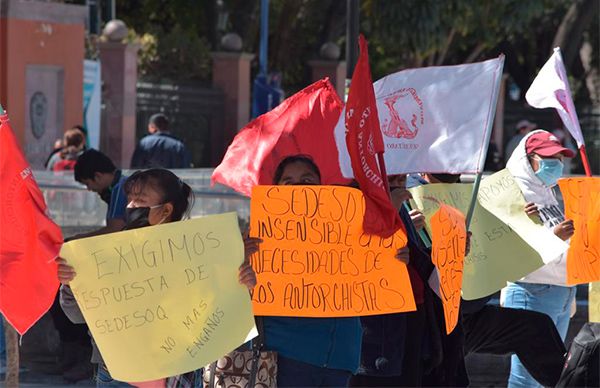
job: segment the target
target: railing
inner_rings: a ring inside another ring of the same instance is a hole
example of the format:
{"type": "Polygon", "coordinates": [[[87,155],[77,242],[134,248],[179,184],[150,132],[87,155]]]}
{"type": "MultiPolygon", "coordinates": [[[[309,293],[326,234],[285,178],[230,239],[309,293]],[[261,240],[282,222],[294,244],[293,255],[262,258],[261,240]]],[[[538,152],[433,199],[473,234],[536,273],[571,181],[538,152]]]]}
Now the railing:
{"type": "MultiPolygon", "coordinates": [[[[104,225],[107,206],[96,193],[87,191],[85,187],[75,181],[71,172],[34,171],[34,175],[44,195],[49,208],[50,214],[54,221],[62,227],[65,236],[97,228],[104,225]]],[[[213,169],[183,169],[185,170],[173,170],[179,177],[192,187],[195,199],[191,213],[192,217],[236,211],[242,227],[247,225],[249,217],[249,199],[222,185],[210,186],[210,177],[213,169]]],[[[124,175],[129,175],[131,171],[124,171],[124,175]]]]}
{"type": "MultiPolygon", "coordinates": [[[[44,195],[49,208],[50,214],[54,221],[62,227],[65,236],[94,229],[104,225],[107,206],[96,193],[87,191],[85,186],[80,184],[74,180],[72,172],[35,171],[34,175],[44,195]]],[[[211,188],[210,178],[214,169],[208,168],[190,169],[173,170],[176,175],[192,187],[195,199],[190,215],[194,217],[229,212],[237,212],[241,227],[245,228],[249,221],[250,212],[249,205],[249,198],[243,196],[229,188],[218,184],[211,188]]],[[[475,175],[465,174],[460,179],[465,183],[473,182],[475,175]]],[[[562,202],[560,191],[556,190],[560,202],[562,202]]],[[[132,172],[125,170],[123,174],[128,175],[132,172]]]]}

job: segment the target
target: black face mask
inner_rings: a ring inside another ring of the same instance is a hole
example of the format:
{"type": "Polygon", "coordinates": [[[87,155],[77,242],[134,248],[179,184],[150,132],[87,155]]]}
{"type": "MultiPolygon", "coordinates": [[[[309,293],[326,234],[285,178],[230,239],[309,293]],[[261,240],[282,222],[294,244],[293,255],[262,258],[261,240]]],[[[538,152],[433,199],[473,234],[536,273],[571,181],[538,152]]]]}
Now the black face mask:
{"type": "Polygon", "coordinates": [[[149,214],[151,209],[160,207],[165,204],[160,204],[154,206],[148,207],[144,207],[126,208],[125,219],[126,223],[125,230],[150,226],[149,219],[149,214]]]}
{"type": "Polygon", "coordinates": [[[125,218],[126,224],[125,229],[133,229],[138,228],[145,227],[150,225],[148,219],[150,211],[150,207],[138,207],[134,208],[126,208],[125,218]]]}

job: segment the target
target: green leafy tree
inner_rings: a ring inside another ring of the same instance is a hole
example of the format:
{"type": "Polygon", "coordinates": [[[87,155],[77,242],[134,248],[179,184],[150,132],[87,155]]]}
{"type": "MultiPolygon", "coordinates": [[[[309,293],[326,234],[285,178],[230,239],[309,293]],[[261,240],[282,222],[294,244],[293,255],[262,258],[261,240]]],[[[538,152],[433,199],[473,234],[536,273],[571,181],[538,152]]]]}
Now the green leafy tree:
{"type": "MultiPolygon", "coordinates": [[[[539,69],[550,55],[555,44],[562,47],[569,73],[573,76],[574,91],[579,99],[597,101],[600,97],[598,67],[599,50],[598,45],[598,0],[404,0],[400,1],[362,0],[361,5],[361,29],[369,40],[373,77],[378,78],[400,69],[424,66],[466,63],[506,54],[505,69],[522,90],[526,89],[539,69]]],[[[260,19],[260,0],[129,0],[117,2],[117,15],[136,31],[141,44],[140,69],[144,78],[166,78],[174,80],[210,80],[210,51],[218,50],[220,38],[225,32],[235,32],[243,38],[244,51],[258,54],[260,19]]],[[[282,72],[285,89],[290,93],[303,87],[309,82],[310,70],[307,62],[318,57],[319,47],[329,40],[345,46],[346,1],[341,0],[270,0],[269,69],[282,72]]],[[[258,68],[256,58],[253,70],[258,68]]]]}
{"type": "MultiPolygon", "coordinates": [[[[550,55],[555,44],[562,46],[569,72],[579,79],[585,78],[580,58],[577,54],[585,39],[597,41],[598,29],[593,30],[592,21],[598,20],[598,0],[495,0],[479,1],[457,0],[410,0],[398,2],[394,1],[366,0],[362,3],[362,28],[367,34],[373,47],[372,52],[373,73],[376,78],[404,68],[467,63],[496,56],[500,53],[506,53],[505,69],[522,90],[526,90],[536,73],[550,55]]],[[[597,58],[599,53],[597,45],[591,49],[597,58]]]]}
{"type": "Polygon", "coordinates": [[[217,2],[210,0],[201,1],[185,0],[129,0],[117,2],[117,14],[134,32],[134,41],[140,44],[139,63],[139,70],[142,77],[147,80],[188,81],[210,82],[210,52],[212,47],[216,42],[216,26],[213,12],[217,2]]]}

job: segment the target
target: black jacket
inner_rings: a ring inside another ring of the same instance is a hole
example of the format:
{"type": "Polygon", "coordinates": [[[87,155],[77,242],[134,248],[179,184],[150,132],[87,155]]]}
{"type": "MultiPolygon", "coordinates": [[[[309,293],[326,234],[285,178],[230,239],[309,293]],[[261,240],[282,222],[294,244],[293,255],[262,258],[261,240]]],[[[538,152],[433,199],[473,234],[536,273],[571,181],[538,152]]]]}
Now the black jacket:
{"type": "MultiPolygon", "coordinates": [[[[360,317],[363,328],[363,335],[360,368],[358,374],[374,376],[398,376],[402,374],[402,365],[405,354],[405,339],[407,335],[407,313],[402,313],[360,317]]],[[[423,246],[406,209],[402,207],[400,214],[407,233],[410,260],[409,264],[418,272],[426,287],[427,280],[434,268],[430,256],[429,250],[423,246]]],[[[426,298],[425,304],[431,303],[431,293],[425,292],[426,298]]],[[[423,309],[426,306],[418,306],[423,309]]]]}
{"type": "Polygon", "coordinates": [[[167,133],[156,132],[157,133],[143,137],[134,152],[131,162],[131,168],[164,168],[168,169],[187,168],[191,167],[191,158],[190,154],[183,143],[175,137],[167,133]]]}

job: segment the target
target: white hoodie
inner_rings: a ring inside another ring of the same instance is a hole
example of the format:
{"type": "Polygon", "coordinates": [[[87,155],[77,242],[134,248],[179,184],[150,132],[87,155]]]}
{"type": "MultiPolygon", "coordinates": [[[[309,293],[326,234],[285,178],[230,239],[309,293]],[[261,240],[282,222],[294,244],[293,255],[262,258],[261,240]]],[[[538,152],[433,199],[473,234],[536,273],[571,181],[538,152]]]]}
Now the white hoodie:
{"type": "MultiPolygon", "coordinates": [[[[545,131],[536,130],[529,133],[523,138],[507,162],[507,168],[514,178],[521,190],[526,202],[532,202],[536,204],[538,208],[540,217],[542,221],[547,228],[552,229],[565,219],[563,211],[560,207],[552,188],[547,187],[535,174],[531,166],[527,157],[525,143],[530,136],[536,133],[545,131]]],[[[560,255],[553,261],[545,265],[521,279],[521,282],[566,286],[566,253],[560,255]]]]}

